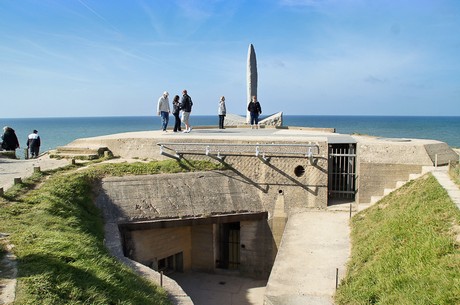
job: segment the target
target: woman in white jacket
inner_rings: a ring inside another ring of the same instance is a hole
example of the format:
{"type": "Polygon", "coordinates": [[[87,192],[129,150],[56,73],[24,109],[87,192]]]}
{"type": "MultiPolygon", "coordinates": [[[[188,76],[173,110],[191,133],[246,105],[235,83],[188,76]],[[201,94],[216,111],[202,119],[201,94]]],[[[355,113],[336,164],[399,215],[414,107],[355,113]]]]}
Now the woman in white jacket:
{"type": "Polygon", "coordinates": [[[224,121],[226,114],[226,112],[225,97],[223,96],[220,98],[218,110],[219,122],[219,129],[224,129],[224,121]]]}

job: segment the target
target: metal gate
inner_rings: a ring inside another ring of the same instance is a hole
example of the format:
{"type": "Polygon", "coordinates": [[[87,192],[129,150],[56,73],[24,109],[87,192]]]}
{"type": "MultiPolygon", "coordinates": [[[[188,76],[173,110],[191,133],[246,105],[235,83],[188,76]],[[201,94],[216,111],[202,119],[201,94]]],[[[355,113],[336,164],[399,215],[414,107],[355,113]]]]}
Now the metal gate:
{"type": "Polygon", "coordinates": [[[328,155],[329,155],[328,170],[329,175],[328,180],[328,192],[329,198],[336,199],[349,199],[354,200],[356,191],[356,169],[355,165],[356,153],[356,148],[355,144],[329,144],[328,155]]]}
{"type": "Polygon", "coordinates": [[[240,263],[240,222],[234,222],[232,223],[225,223],[219,225],[219,242],[220,246],[219,249],[219,253],[217,263],[217,268],[227,269],[234,270],[238,270],[240,263]]]}

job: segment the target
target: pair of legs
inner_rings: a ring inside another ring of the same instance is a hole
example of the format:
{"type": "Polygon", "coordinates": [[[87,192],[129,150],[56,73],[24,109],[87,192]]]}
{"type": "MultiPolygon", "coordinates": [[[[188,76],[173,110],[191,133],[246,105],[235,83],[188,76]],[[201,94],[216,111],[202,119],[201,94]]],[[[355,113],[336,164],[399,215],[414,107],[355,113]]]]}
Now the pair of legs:
{"type": "Polygon", "coordinates": [[[219,129],[224,129],[224,123],[225,115],[219,115],[219,129]]]}
{"type": "Polygon", "coordinates": [[[250,115],[250,122],[251,126],[254,126],[254,124],[257,128],[258,124],[259,120],[258,121],[259,115],[260,114],[251,112],[250,115]]]}
{"type": "Polygon", "coordinates": [[[165,111],[161,111],[160,116],[161,114],[162,124],[162,130],[165,131],[166,131],[169,120],[169,113],[165,111]]]}
{"type": "Polygon", "coordinates": [[[191,131],[191,127],[189,123],[190,112],[183,112],[182,115],[182,121],[184,122],[185,126],[185,131],[183,132],[189,132],[191,131]]]}
{"type": "Polygon", "coordinates": [[[174,128],[173,130],[174,132],[181,131],[181,120],[179,114],[180,113],[174,113],[173,116],[174,114],[175,122],[174,128]]]}
{"type": "Polygon", "coordinates": [[[30,147],[29,150],[29,159],[36,158],[38,157],[39,153],[39,147],[30,147]]]}

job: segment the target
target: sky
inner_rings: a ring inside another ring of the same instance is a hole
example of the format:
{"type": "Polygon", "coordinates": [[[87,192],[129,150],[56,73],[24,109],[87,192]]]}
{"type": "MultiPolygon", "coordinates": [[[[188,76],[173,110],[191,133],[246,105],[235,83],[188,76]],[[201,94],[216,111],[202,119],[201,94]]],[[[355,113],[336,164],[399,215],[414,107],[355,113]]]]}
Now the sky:
{"type": "Polygon", "coordinates": [[[156,116],[156,104],[162,93],[168,90],[170,98],[186,89],[194,102],[192,115],[216,115],[220,96],[226,96],[227,113],[245,114],[247,99],[246,70],[249,44],[254,44],[258,68],[258,97],[265,115],[281,111],[287,115],[409,115],[460,116],[460,1],[454,0],[162,0],[0,0],[0,118],[127,116],[156,116]]]}

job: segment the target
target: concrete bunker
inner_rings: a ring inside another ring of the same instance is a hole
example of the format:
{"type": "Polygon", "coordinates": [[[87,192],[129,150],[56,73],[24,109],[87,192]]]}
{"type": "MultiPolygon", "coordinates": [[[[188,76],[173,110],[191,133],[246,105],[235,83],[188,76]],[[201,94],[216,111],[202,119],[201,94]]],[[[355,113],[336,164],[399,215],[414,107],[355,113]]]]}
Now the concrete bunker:
{"type": "Polygon", "coordinates": [[[183,272],[196,271],[213,273],[228,270],[240,275],[261,279],[268,279],[277,251],[277,247],[273,233],[270,227],[271,221],[260,198],[252,185],[231,171],[215,171],[211,172],[167,174],[161,175],[118,177],[107,178],[102,181],[100,194],[97,201],[108,218],[117,223],[120,233],[124,255],[153,269],[167,273],[175,271],[183,272]]]}

